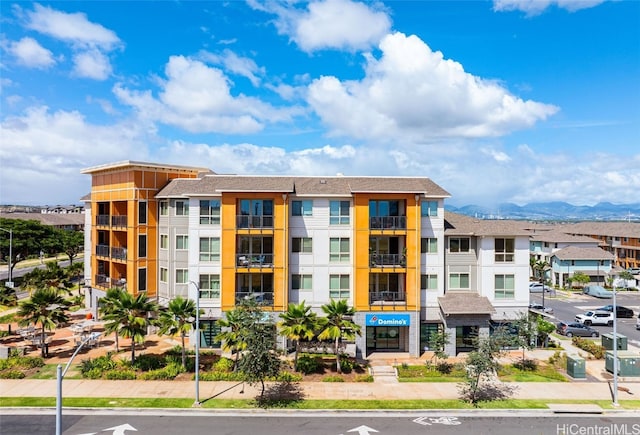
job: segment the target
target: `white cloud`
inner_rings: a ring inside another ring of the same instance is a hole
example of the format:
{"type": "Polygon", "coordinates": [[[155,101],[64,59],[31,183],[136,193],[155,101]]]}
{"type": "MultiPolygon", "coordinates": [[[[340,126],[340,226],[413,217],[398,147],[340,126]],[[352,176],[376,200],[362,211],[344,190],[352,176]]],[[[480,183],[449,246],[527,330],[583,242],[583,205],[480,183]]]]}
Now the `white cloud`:
{"type": "Polygon", "coordinates": [[[200,57],[203,61],[212,63],[223,66],[226,71],[248,78],[254,86],[258,86],[260,83],[260,77],[265,75],[265,71],[264,67],[258,67],[254,60],[248,58],[239,56],[229,49],[225,49],[220,55],[204,51],[200,53],[200,57]]]}
{"type": "Polygon", "coordinates": [[[41,46],[35,39],[28,37],[24,37],[18,41],[10,43],[9,50],[17,59],[18,63],[31,68],[46,69],[54,65],[56,62],[51,51],[41,46]]]}
{"type": "Polygon", "coordinates": [[[489,156],[498,162],[507,162],[511,160],[511,158],[507,153],[491,148],[481,148],[481,152],[489,156]]]}
{"type": "Polygon", "coordinates": [[[300,3],[308,7],[304,10],[295,8],[294,3],[285,4],[272,2],[261,3],[257,1],[249,1],[250,6],[255,9],[277,15],[275,23],[279,33],[289,36],[303,51],[308,52],[326,49],[335,49],[351,51],[368,49],[378,43],[391,27],[391,21],[382,4],[376,2],[372,3],[353,2],[348,0],[326,0],[300,3]]]}
{"type": "Polygon", "coordinates": [[[494,11],[511,11],[518,10],[524,12],[529,16],[534,16],[540,14],[549,7],[553,5],[567,10],[571,12],[596,6],[607,0],[494,0],[494,11]]]}
{"type": "Polygon", "coordinates": [[[120,101],[137,109],[141,117],[179,127],[190,132],[219,132],[233,134],[258,132],[263,129],[266,122],[274,122],[287,121],[302,110],[296,108],[278,109],[256,98],[241,95],[235,96],[231,95],[230,82],[220,69],[209,67],[202,62],[181,56],[172,56],[165,67],[166,81],[161,83],[162,88],[158,99],[154,98],[150,91],[139,92],[130,90],[120,85],[114,86],[114,92],[120,101]]]}
{"type": "Polygon", "coordinates": [[[557,107],[532,101],[525,101],[511,94],[508,90],[496,83],[484,80],[465,72],[461,64],[444,58],[441,52],[433,52],[419,37],[395,33],[384,38],[379,46],[383,54],[379,60],[367,55],[366,77],[359,81],[340,81],[337,77],[327,76],[315,80],[309,87],[308,102],[334,134],[347,135],[368,140],[389,140],[419,143],[450,137],[478,138],[504,135],[513,131],[533,126],[538,121],[543,120],[557,112],[557,107]]]}
{"type": "Polygon", "coordinates": [[[73,56],[74,68],[73,70],[74,74],[80,77],[98,80],[106,80],[110,75],[112,71],[111,65],[108,57],[103,53],[97,50],[87,50],[89,51],[80,52],[73,56]]]}

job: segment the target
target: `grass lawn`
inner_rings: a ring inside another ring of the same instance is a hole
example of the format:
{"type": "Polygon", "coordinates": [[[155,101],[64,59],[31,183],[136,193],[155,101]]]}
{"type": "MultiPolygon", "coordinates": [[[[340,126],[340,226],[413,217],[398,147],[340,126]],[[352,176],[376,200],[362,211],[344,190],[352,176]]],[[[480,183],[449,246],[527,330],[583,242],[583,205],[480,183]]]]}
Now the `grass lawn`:
{"type": "Polygon", "coordinates": [[[568,382],[568,379],[560,373],[559,374],[553,366],[543,365],[539,365],[535,371],[518,369],[510,365],[511,366],[502,366],[498,372],[498,375],[501,380],[505,382],[568,382]]]}
{"type": "Polygon", "coordinates": [[[464,375],[464,371],[458,368],[454,368],[449,374],[445,374],[441,373],[434,368],[427,367],[426,365],[420,366],[397,366],[398,374],[398,380],[401,382],[462,382],[465,380],[464,375]]]}

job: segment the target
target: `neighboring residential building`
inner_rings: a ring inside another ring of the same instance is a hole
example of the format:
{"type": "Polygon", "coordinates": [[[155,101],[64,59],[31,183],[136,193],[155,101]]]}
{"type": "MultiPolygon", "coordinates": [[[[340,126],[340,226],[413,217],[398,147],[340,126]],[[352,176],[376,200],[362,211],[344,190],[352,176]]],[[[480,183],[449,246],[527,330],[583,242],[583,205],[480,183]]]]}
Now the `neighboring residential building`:
{"type": "Polygon", "coordinates": [[[289,304],[304,301],[317,312],[331,299],[346,299],[357,311],[353,320],[362,327],[363,335],[355,340],[356,352],[360,357],[376,351],[406,352],[416,357],[428,347],[429,334],[443,327],[451,334],[450,354],[470,349],[475,337],[489,334],[490,325],[513,319],[528,306],[529,233],[504,221],[480,221],[459,215],[444,214],[444,201],[450,194],[426,177],[318,177],[218,175],[206,169],[123,161],[82,171],[92,176],[92,193],[86,200],[88,223],[86,276],[91,279],[93,302],[115,284],[135,294],[144,291],[164,305],[177,296],[195,297],[198,288],[201,308],[201,347],[216,347],[217,322],[244,297],[255,297],[274,320],[289,304]]]}
{"type": "Polygon", "coordinates": [[[0,217],[7,219],[30,220],[35,220],[39,222],[43,225],[53,227],[57,229],[80,231],[84,230],[84,216],[81,214],[52,214],[15,212],[8,213],[0,213],[0,217]]]}

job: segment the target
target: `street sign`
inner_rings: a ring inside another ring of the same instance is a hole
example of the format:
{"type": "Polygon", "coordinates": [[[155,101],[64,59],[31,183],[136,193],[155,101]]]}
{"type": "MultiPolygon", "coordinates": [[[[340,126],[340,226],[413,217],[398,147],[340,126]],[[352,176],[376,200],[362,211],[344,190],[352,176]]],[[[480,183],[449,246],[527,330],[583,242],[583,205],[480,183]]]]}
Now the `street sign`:
{"type": "Polygon", "coordinates": [[[10,288],[14,288],[14,282],[12,281],[6,281],[5,284],[6,287],[10,288]]]}

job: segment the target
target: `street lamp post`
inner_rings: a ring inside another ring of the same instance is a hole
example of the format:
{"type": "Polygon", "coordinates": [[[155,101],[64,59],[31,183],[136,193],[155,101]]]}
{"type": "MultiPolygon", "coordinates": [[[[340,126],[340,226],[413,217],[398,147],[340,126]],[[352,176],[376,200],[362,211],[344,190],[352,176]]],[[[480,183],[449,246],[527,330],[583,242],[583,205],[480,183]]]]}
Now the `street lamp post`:
{"type": "Polygon", "coordinates": [[[199,358],[200,336],[199,321],[200,307],[199,303],[200,295],[200,289],[198,284],[193,281],[189,281],[196,289],[196,294],[195,298],[196,306],[195,331],[196,338],[195,343],[195,401],[193,405],[195,407],[199,407],[201,403],[200,404],[199,397],[199,358]]]}
{"type": "Polygon", "coordinates": [[[62,411],[62,381],[70,366],[73,360],[83,346],[89,341],[98,339],[102,333],[100,332],[94,332],[85,338],[79,345],[67,363],[63,372],[62,365],[58,363],[56,372],[57,376],[57,385],[56,408],[56,435],[61,435],[62,411]]]}
{"type": "Polygon", "coordinates": [[[618,363],[617,340],[617,317],[616,294],[616,288],[614,284],[613,289],[613,314],[614,316],[613,323],[613,379],[614,383],[613,388],[613,401],[612,405],[615,407],[619,407],[618,400],[618,363]]]}
{"type": "Polygon", "coordinates": [[[0,230],[4,231],[9,233],[9,250],[8,271],[8,286],[11,287],[13,286],[12,275],[12,229],[6,230],[8,229],[0,228],[0,230]]]}

